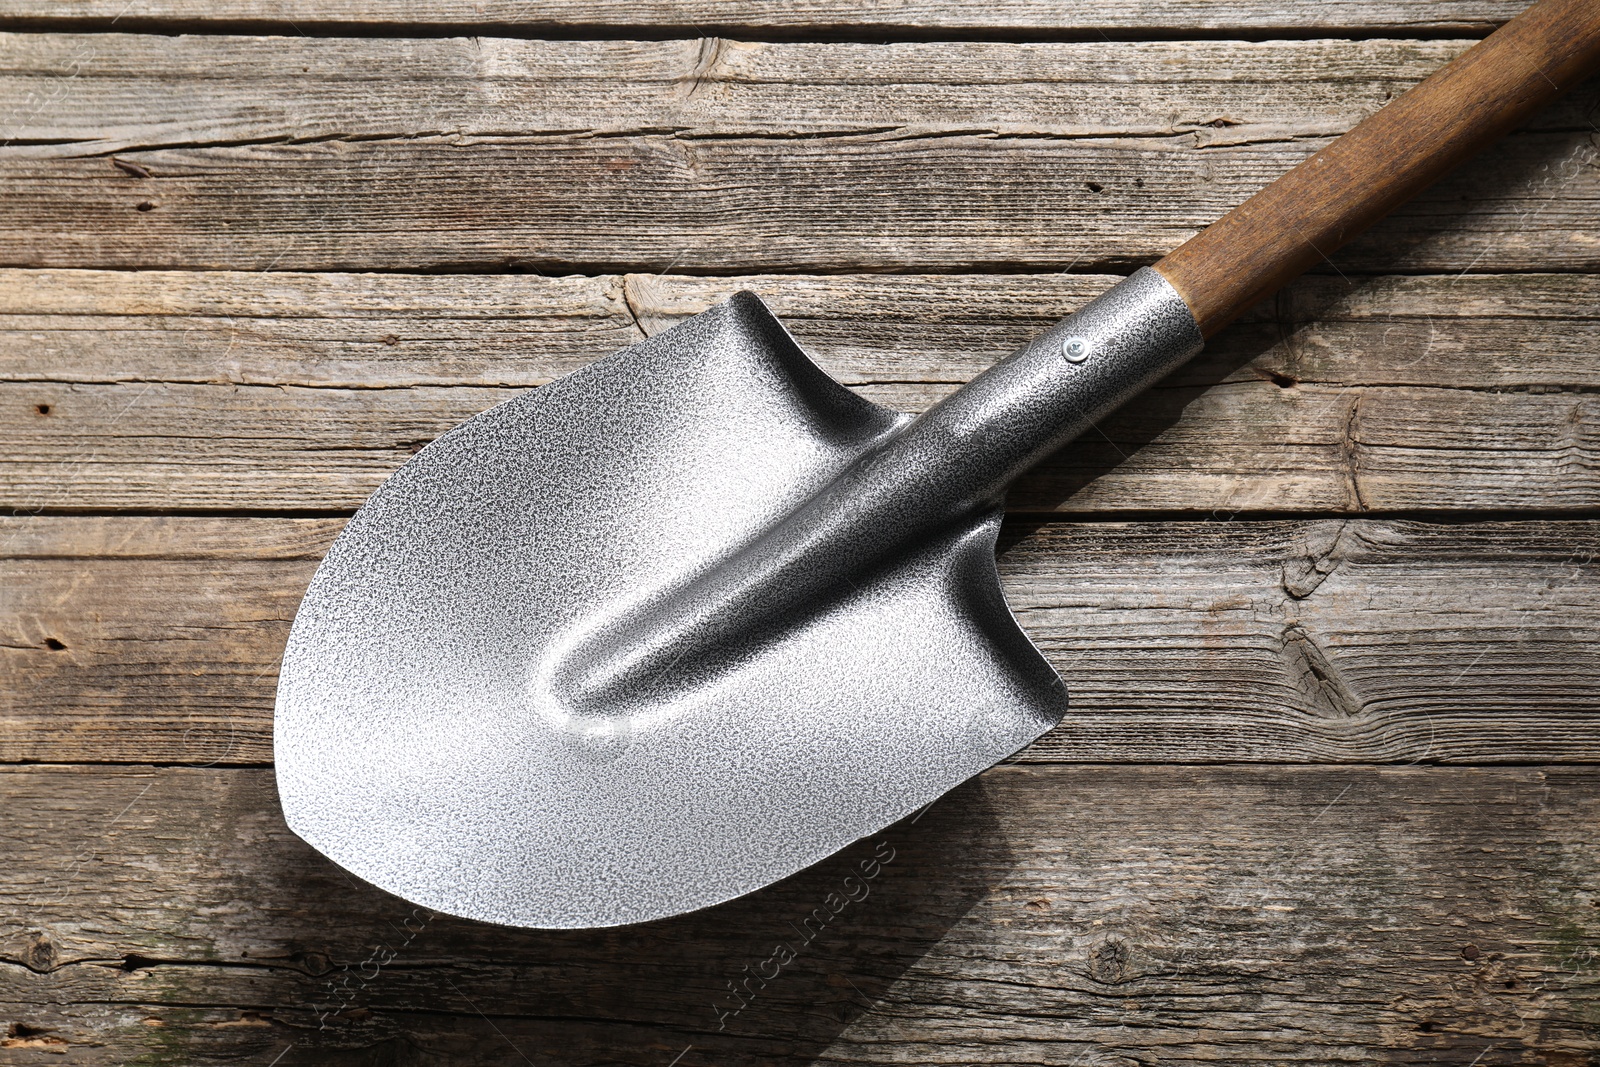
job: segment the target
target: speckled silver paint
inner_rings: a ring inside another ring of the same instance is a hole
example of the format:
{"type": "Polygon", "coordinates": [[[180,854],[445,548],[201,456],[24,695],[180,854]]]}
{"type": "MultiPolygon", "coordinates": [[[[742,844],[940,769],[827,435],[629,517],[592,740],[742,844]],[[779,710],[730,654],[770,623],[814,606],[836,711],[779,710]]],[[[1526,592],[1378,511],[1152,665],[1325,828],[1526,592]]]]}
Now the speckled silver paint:
{"type": "Polygon", "coordinates": [[[900,818],[1034,740],[1066,712],[1065,686],[1017,626],[1001,595],[992,555],[1004,488],[1021,472],[1200,348],[1200,334],[1182,301],[1156,273],[1143,270],[914,421],[860,399],[816,368],[755,296],[746,292],[664,333],[469,420],[406,462],[357,513],[319,568],[292,629],[279,684],[275,734],[279,789],[291,828],[347,869],[418,904],[457,915],[526,927],[590,927],[642,921],[711,905],[773,882],[900,818]],[[1084,341],[1082,361],[1064,358],[1064,342],[1084,341]]]}

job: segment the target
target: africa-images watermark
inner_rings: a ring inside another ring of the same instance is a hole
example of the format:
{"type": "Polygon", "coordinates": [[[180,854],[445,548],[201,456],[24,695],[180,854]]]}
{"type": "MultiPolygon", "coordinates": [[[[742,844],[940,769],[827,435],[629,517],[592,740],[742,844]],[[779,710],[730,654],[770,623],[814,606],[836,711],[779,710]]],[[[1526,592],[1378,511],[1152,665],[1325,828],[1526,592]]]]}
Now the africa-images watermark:
{"type": "Polygon", "coordinates": [[[317,1014],[319,1029],[328,1029],[328,1019],[347,1011],[359,995],[400,952],[407,948],[438,914],[428,909],[416,906],[395,930],[401,936],[396,948],[381,940],[365,960],[352,966],[346,966],[327,982],[327,991],[334,1001],[331,1007],[323,1008],[312,1005],[317,1014]]]}
{"type": "Polygon", "coordinates": [[[734,1002],[733,1006],[725,1006],[713,1000],[712,1009],[717,1018],[719,1030],[725,1029],[729,1021],[751,1005],[765,988],[796,960],[802,951],[852,904],[864,902],[871,893],[871,883],[896,856],[896,851],[886,840],[877,843],[872,856],[858,861],[855,871],[842,879],[838,890],[827,892],[820,906],[813,909],[796,925],[790,922],[798,937],[794,943],[779,942],[767,957],[754,965],[747,964],[742,967],[742,977],[729,979],[726,984],[734,1002]]]}

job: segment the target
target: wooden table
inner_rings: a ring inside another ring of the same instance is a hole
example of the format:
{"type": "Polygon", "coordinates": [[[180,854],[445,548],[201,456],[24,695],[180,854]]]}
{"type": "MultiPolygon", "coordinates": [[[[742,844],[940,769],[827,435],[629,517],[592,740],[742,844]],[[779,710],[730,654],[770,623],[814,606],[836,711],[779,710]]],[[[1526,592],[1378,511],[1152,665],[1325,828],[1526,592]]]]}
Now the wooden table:
{"type": "Polygon", "coordinates": [[[1000,562],[1017,613],[1070,682],[1076,710],[1032,750],[860,848],[894,853],[866,899],[831,908],[853,852],[752,897],[683,919],[600,932],[517,932],[429,914],[354,881],[285,830],[272,787],[271,713],[276,665],[300,594],[342,520],[411,452],[464,417],[661,329],[746,286],[762,293],[828,370],[872,398],[916,411],[1134,266],[1149,262],[1512,15],[1520,0],[917,0],[545,0],[2,0],[0,51],[0,351],[4,702],[0,784],[0,1062],[23,1064],[1064,1064],[1593,1064],[1600,1056],[1600,140],[1600,87],[1590,83],[1225,334],[1206,355],[1040,471],[1015,493],[1000,562]],[[795,955],[775,978],[750,980],[782,943],[795,955]]]}

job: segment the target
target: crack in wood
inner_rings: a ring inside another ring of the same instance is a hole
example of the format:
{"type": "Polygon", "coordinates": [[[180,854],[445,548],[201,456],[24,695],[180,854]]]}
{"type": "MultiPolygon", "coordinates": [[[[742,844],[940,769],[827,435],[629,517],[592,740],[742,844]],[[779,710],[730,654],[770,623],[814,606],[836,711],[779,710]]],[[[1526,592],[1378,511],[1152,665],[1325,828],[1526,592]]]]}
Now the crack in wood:
{"type": "Polygon", "coordinates": [[[1345,559],[1343,537],[1351,522],[1346,519],[1333,523],[1320,523],[1312,525],[1296,535],[1293,545],[1295,553],[1284,560],[1282,572],[1282,588],[1293,600],[1304,600],[1320,587],[1345,559]]]}
{"type": "Polygon", "coordinates": [[[1342,425],[1340,448],[1346,473],[1347,506],[1358,513],[1368,510],[1369,506],[1363,495],[1361,482],[1362,466],[1361,444],[1358,437],[1361,406],[1366,395],[1365,390],[1357,388],[1342,425]]]}
{"type": "Polygon", "coordinates": [[[1365,703],[1353,689],[1313,635],[1303,624],[1294,621],[1283,628],[1281,652],[1285,664],[1310,706],[1325,716],[1338,719],[1359,719],[1367,713],[1365,703]]]}

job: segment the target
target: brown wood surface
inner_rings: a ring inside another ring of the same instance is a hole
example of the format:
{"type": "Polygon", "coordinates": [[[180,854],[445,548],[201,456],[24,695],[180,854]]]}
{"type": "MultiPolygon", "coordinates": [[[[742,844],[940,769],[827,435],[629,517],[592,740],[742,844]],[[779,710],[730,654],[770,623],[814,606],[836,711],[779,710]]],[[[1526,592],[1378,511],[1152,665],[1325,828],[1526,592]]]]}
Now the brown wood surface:
{"type": "Polygon", "coordinates": [[[830,374],[880,402],[917,411],[1135,267],[1153,262],[1514,15],[1518,0],[1109,0],[694,2],[646,0],[0,0],[0,76],[0,508],[0,782],[0,1064],[638,1064],[1419,1064],[1581,1066],[1600,1061],[1599,784],[1600,416],[1600,84],[1583,86],[1222,334],[1202,358],[1050,463],[1014,496],[999,558],[1008,596],[1075,694],[1071,718],[1029,752],[888,834],[897,860],[747,1011],[719,1021],[728,990],[831,893],[843,857],[733,905],[666,923],[586,934],[512,931],[423,914],[342,874],[285,830],[271,783],[270,717],[278,654],[311,570],[348,515],[413,449],[465,416],[677,322],[743,286],[759,290],[830,374]]]}
{"type": "MultiPolygon", "coordinates": [[[[21,266],[276,270],[737,272],[755,270],[1127,269],[1165,254],[1456,53],[1468,42],[1202,42],[1192,54],[1174,43],[810,45],[727,42],[406,42],[233,38],[220,42],[110,34],[10,37],[4,84],[23,105],[6,114],[9,143],[0,152],[0,263],[21,266]]],[[[1592,270],[1600,253],[1591,233],[1600,187],[1591,119],[1600,86],[1589,85],[1358,240],[1337,260],[1338,270],[1592,270]]]]}
{"type": "MultiPolygon", "coordinates": [[[[468,37],[405,39],[284,36],[14,33],[0,35],[0,89],[8,98],[49,104],[19,108],[7,117],[14,155],[93,156],[135,148],[294,140],[398,138],[429,131],[464,138],[655,132],[688,137],[859,135],[891,131],[1065,137],[1189,136],[1197,146],[1329,136],[1347,130],[1396,93],[1420,81],[1473,44],[1469,39],[1322,39],[1277,42],[1195,41],[796,43],[729,40],[532,40],[468,37]],[[203,79],[204,93],[184,90],[203,79]]],[[[1583,99],[1562,103],[1541,114],[1538,129],[1581,128],[1583,99]]]]}
{"type": "MultiPolygon", "coordinates": [[[[651,133],[598,140],[587,134],[470,139],[427,133],[397,138],[179,146],[119,152],[115,158],[152,176],[140,179],[103,157],[60,158],[52,145],[0,152],[0,266],[148,269],[594,273],[598,272],[903,271],[1125,270],[1157,259],[1301,160],[1322,141],[1280,140],[1198,148],[1194,137],[1066,138],[963,133],[904,136],[891,132],[834,137],[691,138],[651,133]]],[[[1597,152],[1588,127],[1508,138],[1347,246],[1335,262],[1341,272],[1594,271],[1600,258],[1590,227],[1600,198],[1597,152]]]]}
{"type": "Polygon", "coordinates": [[[1590,0],[1540,0],[1489,37],[1398,98],[1163,258],[1155,267],[1182,296],[1208,339],[1266,296],[1328,257],[1352,239],[1592,72],[1600,62],[1600,5],[1590,0]]]}

